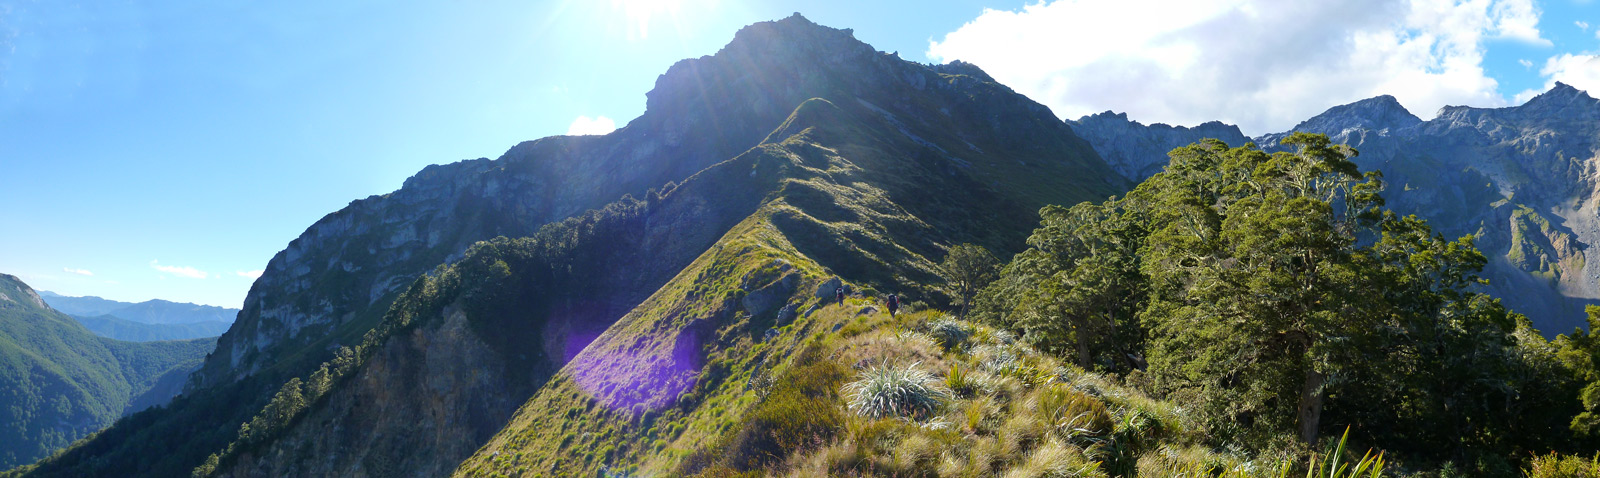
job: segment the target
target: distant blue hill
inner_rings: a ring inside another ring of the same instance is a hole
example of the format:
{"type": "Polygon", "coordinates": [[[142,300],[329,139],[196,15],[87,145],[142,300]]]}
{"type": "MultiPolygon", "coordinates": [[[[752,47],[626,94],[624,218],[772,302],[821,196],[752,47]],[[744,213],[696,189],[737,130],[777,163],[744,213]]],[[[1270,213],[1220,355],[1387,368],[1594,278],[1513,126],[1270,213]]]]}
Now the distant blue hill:
{"type": "Polygon", "coordinates": [[[100,315],[91,317],[72,316],[71,317],[97,335],[113,339],[134,342],[144,342],[215,337],[219,336],[229,328],[231,323],[222,321],[213,321],[171,324],[150,324],[131,321],[112,315],[100,315]]]}
{"type": "Polygon", "coordinates": [[[132,303],[110,300],[92,296],[82,297],[70,297],[47,291],[40,291],[39,295],[53,309],[78,318],[93,317],[109,315],[129,321],[144,324],[188,324],[210,322],[222,322],[230,325],[237,316],[239,309],[184,303],[179,303],[157,299],[136,303],[132,303]]]}

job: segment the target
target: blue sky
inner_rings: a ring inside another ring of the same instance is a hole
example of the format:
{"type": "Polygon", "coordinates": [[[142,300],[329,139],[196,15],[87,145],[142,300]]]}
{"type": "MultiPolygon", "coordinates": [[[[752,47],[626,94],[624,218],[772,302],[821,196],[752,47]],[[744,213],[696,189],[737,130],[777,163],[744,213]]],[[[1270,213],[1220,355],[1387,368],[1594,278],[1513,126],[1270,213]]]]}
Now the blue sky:
{"type": "Polygon", "coordinates": [[[132,301],[154,298],[238,307],[253,279],[249,276],[313,222],[358,198],[389,192],[425,165],[498,155],[519,141],[622,124],[642,113],[646,90],[678,59],[715,53],[742,25],[801,12],[819,24],[854,29],[857,38],[908,59],[933,63],[965,58],[1067,118],[1107,109],[1129,112],[1136,120],[1185,124],[1216,118],[1240,124],[1252,135],[1285,128],[1329,106],[1391,91],[1424,119],[1440,104],[1508,106],[1560,79],[1599,89],[1600,5],[1572,0],[1370,0],[1371,6],[1307,12],[1260,0],[978,1],[930,2],[659,0],[417,2],[401,9],[388,2],[111,1],[94,3],[0,0],[0,204],[0,272],[16,274],[38,289],[132,301]],[[1311,45],[1325,64],[1283,60],[1284,48],[1311,45]],[[1306,16],[1321,20],[1304,28],[1267,28],[1306,16]],[[1287,41],[1249,41],[1239,31],[1287,41]],[[1210,7],[1198,15],[1172,5],[1210,7]]]}

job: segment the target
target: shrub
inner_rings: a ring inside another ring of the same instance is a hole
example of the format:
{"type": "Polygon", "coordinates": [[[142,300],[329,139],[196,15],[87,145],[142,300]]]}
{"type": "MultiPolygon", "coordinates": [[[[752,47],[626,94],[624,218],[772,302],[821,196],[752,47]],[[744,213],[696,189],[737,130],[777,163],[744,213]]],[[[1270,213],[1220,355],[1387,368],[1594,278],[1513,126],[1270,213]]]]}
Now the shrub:
{"type": "Polygon", "coordinates": [[[1359,461],[1352,463],[1345,463],[1345,450],[1349,432],[1347,428],[1336,447],[1332,450],[1319,462],[1316,456],[1312,456],[1308,478],[1355,478],[1365,476],[1376,478],[1382,475],[1385,463],[1382,451],[1374,455],[1370,449],[1359,461]]]}
{"type": "Polygon", "coordinates": [[[918,362],[904,367],[895,367],[884,364],[862,371],[857,380],[844,386],[850,410],[861,416],[872,418],[893,417],[927,418],[935,414],[950,397],[950,393],[935,384],[934,378],[929,374],[917,368],[918,362]]]}
{"type": "Polygon", "coordinates": [[[1528,478],[1600,478],[1600,453],[1595,454],[1594,458],[1586,459],[1576,456],[1564,456],[1553,454],[1533,458],[1530,463],[1530,467],[1525,473],[1528,478]]]}

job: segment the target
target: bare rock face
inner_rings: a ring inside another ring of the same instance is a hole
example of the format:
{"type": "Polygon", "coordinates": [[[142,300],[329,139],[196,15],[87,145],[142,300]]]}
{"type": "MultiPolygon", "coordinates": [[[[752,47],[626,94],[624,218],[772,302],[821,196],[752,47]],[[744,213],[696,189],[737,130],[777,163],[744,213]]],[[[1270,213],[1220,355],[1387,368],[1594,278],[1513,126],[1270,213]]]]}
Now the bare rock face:
{"type": "Polygon", "coordinates": [[[814,295],[818,298],[825,299],[831,298],[835,296],[839,288],[842,287],[842,280],[838,277],[833,277],[819,285],[814,295]]]}
{"type": "MultiPolygon", "coordinates": [[[[1292,132],[1322,133],[1361,152],[1356,161],[1363,170],[1382,170],[1388,187],[1384,194],[1388,207],[1402,214],[1416,214],[1428,220],[1435,230],[1451,238],[1472,235],[1490,260],[1483,274],[1491,282],[1487,290],[1513,309],[1527,315],[1547,336],[1585,326],[1584,306],[1600,303],[1600,265],[1584,252],[1600,241],[1600,170],[1600,100],[1560,82],[1554,88],[1518,107],[1498,108],[1444,107],[1433,120],[1422,121],[1407,111],[1393,98],[1386,95],[1332,108],[1287,132],[1270,134],[1253,139],[1269,151],[1292,132]]],[[[1143,180],[1166,163],[1165,152],[1142,146],[1152,141],[1188,144],[1194,132],[1143,126],[1121,120],[1119,115],[1100,114],[1071,123],[1113,164],[1146,165],[1118,171],[1138,171],[1132,180],[1143,180]],[[1119,131],[1115,134],[1101,134],[1096,131],[1119,131]]],[[[1243,140],[1216,135],[1233,146],[1243,140]]]]}

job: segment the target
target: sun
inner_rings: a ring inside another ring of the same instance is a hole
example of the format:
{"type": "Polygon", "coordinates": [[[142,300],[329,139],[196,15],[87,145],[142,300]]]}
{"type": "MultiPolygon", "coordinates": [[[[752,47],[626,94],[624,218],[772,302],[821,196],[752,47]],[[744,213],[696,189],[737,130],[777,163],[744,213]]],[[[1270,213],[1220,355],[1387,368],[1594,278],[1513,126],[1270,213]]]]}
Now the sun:
{"type": "Polygon", "coordinates": [[[611,3],[614,11],[620,12],[626,20],[629,39],[648,39],[651,23],[659,19],[663,19],[676,23],[683,0],[612,0],[611,3]]]}

